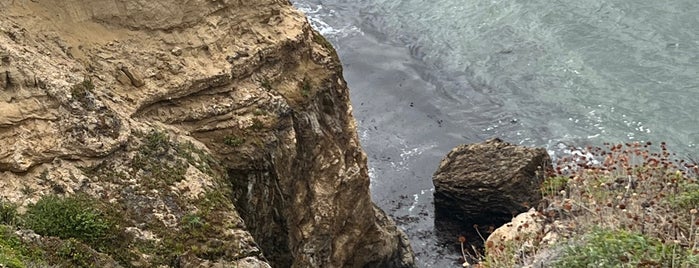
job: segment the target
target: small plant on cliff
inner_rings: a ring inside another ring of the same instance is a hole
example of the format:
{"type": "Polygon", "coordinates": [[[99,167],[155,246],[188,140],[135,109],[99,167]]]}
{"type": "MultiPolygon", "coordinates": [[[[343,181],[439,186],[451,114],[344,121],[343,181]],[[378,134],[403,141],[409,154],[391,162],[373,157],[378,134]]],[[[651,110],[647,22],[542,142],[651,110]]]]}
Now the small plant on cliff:
{"type": "Polygon", "coordinates": [[[172,147],[169,136],[164,132],[157,131],[153,130],[147,134],[144,138],[144,143],[140,149],[140,153],[146,157],[151,156],[160,156],[166,154],[172,147]]]}
{"type": "Polygon", "coordinates": [[[252,125],[250,127],[251,129],[256,130],[260,130],[264,128],[264,123],[258,118],[253,118],[252,121],[252,125]]]}
{"type": "Polygon", "coordinates": [[[233,136],[225,136],[224,139],[224,144],[225,144],[232,147],[237,147],[245,143],[245,139],[241,137],[233,136]]]}
{"type": "Polygon", "coordinates": [[[551,196],[556,194],[560,192],[561,190],[565,190],[567,186],[569,179],[568,177],[560,176],[552,176],[554,177],[549,177],[545,179],[543,183],[542,182],[541,191],[543,196],[551,195],[551,196]]]}
{"type": "Polygon", "coordinates": [[[76,99],[79,100],[83,100],[89,96],[91,93],[92,95],[95,88],[95,87],[91,80],[87,78],[81,82],[72,86],[71,91],[71,96],[76,99]]]}
{"type": "Polygon", "coordinates": [[[60,244],[55,254],[57,258],[55,261],[64,265],[69,265],[75,267],[80,267],[89,268],[96,267],[94,260],[95,257],[88,247],[84,245],[74,238],[70,238],[60,244]]]}
{"type": "Polygon", "coordinates": [[[205,151],[196,147],[193,143],[189,142],[185,142],[183,143],[176,143],[175,149],[180,157],[186,159],[188,163],[192,165],[198,169],[202,172],[209,175],[213,175],[212,166],[216,166],[216,160],[210,155],[205,151]]]}
{"type": "Polygon", "coordinates": [[[44,264],[41,257],[42,257],[36,249],[28,247],[21,240],[21,239],[14,234],[11,226],[0,225],[0,266],[3,267],[17,268],[26,267],[28,263],[34,264],[37,267],[44,267],[39,264],[44,264]]]}
{"type": "Polygon", "coordinates": [[[261,82],[262,89],[263,88],[269,91],[273,89],[272,84],[270,80],[265,78],[261,82]]]}
{"type": "Polygon", "coordinates": [[[311,93],[312,87],[310,79],[306,77],[304,77],[301,83],[301,92],[304,97],[309,97],[310,93],[311,93]]]}
{"type": "Polygon", "coordinates": [[[40,235],[49,236],[55,236],[64,239],[73,238],[77,239],[97,248],[101,248],[112,242],[111,240],[116,237],[116,226],[114,222],[106,217],[106,215],[97,209],[93,201],[86,197],[80,196],[62,197],[51,195],[42,198],[35,204],[29,206],[24,219],[26,227],[30,228],[40,235]]]}
{"type": "Polygon", "coordinates": [[[17,206],[13,204],[5,202],[0,202],[0,224],[14,225],[16,223],[17,215],[17,206]]]}
{"type": "Polygon", "coordinates": [[[95,100],[94,92],[95,86],[89,78],[85,78],[83,81],[72,86],[70,91],[72,99],[80,103],[81,105],[89,110],[94,110],[96,105],[95,100]]]}
{"type": "Polygon", "coordinates": [[[164,132],[153,130],[144,136],[137,154],[132,157],[131,162],[134,170],[141,170],[143,176],[147,178],[152,182],[156,184],[161,184],[170,185],[183,179],[187,169],[186,162],[177,156],[178,147],[176,143],[170,141],[170,137],[164,132]]]}
{"type": "Polygon", "coordinates": [[[193,213],[191,214],[186,214],[186,215],[182,217],[181,222],[184,228],[192,230],[195,229],[201,228],[204,226],[203,219],[198,215],[193,213]]]}

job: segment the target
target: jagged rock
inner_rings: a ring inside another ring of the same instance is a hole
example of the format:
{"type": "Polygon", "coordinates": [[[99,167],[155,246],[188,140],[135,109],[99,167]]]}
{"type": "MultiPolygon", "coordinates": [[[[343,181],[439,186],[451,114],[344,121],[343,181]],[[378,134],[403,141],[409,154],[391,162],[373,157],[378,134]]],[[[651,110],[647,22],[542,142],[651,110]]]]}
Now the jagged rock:
{"type": "Polygon", "coordinates": [[[528,211],[520,214],[515,217],[509,222],[498,228],[492,233],[488,237],[486,241],[486,254],[497,254],[503,251],[501,248],[515,246],[519,252],[522,252],[533,249],[535,245],[539,243],[544,234],[544,217],[538,214],[536,210],[533,208],[528,211]],[[511,245],[513,242],[518,244],[514,245],[511,245]]]}
{"type": "Polygon", "coordinates": [[[560,236],[559,231],[569,229],[559,221],[551,221],[539,211],[533,208],[528,211],[520,214],[515,217],[509,222],[501,226],[491,233],[488,237],[485,244],[485,254],[491,256],[493,259],[504,260],[510,259],[506,263],[522,263],[521,267],[529,268],[544,267],[554,262],[561,253],[564,247],[553,246],[560,242],[560,236]]]}
{"type": "Polygon", "coordinates": [[[174,258],[193,265],[245,266],[244,262],[277,267],[414,267],[413,254],[403,232],[370,200],[366,157],[359,145],[348,92],[337,56],[312,28],[301,13],[293,9],[288,1],[270,0],[248,1],[164,1],[130,0],[22,1],[0,0],[0,50],[11,59],[11,70],[31,70],[31,74],[12,71],[11,90],[0,90],[0,164],[2,197],[24,207],[49,194],[85,194],[122,210],[121,229],[136,238],[124,240],[136,245],[122,250],[126,255],[116,259],[130,265],[146,267],[171,264],[174,258]],[[13,86],[29,76],[34,82],[26,86],[13,86]],[[192,227],[205,228],[206,232],[192,232],[192,227]],[[174,46],[187,53],[170,53],[174,46]]]}
{"type": "Polygon", "coordinates": [[[482,143],[462,145],[455,148],[442,160],[438,169],[434,175],[433,180],[435,187],[435,208],[443,215],[447,215],[467,225],[478,224],[491,224],[497,226],[508,221],[514,216],[536,205],[541,199],[540,185],[543,181],[546,169],[550,168],[551,160],[544,148],[531,148],[514,145],[495,138],[482,143]]]}
{"type": "Polygon", "coordinates": [[[176,258],[173,265],[175,267],[188,267],[211,268],[225,268],[229,267],[244,268],[272,268],[269,264],[256,258],[248,257],[237,260],[234,262],[216,262],[202,259],[198,257],[190,252],[176,258]]]}
{"type": "MultiPolygon", "coordinates": [[[[145,83],[142,77],[139,73],[129,69],[128,67],[124,66],[119,66],[119,71],[125,75],[128,80],[130,84],[136,87],[141,87],[146,84],[145,83]]],[[[121,84],[126,84],[121,80],[119,81],[123,83],[121,84]]]]}

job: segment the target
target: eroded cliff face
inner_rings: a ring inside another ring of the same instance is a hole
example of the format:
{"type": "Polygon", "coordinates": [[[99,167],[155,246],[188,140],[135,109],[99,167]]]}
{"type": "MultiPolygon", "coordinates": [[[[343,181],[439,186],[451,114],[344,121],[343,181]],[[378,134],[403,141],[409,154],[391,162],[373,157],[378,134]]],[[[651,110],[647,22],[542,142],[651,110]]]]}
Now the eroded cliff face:
{"type": "Polygon", "coordinates": [[[123,248],[131,253],[112,257],[119,265],[148,267],[154,264],[182,266],[220,265],[292,267],[413,267],[413,256],[405,236],[370,200],[366,158],[359,145],[346,86],[335,51],[287,1],[266,0],[246,1],[206,0],[190,1],[103,1],[83,0],[61,1],[20,1],[0,0],[0,171],[0,187],[5,200],[24,207],[49,194],[67,195],[82,193],[119,208],[124,219],[118,224],[132,246],[123,248]]]}

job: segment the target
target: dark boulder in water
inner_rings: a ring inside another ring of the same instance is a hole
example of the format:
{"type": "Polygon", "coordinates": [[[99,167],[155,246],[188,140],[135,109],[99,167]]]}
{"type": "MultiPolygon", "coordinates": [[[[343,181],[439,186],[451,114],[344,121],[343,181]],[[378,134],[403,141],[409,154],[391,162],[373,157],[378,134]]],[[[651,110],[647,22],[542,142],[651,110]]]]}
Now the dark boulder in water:
{"type": "Polygon", "coordinates": [[[475,224],[497,226],[511,220],[513,216],[525,211],[534,206],[541,200],[540,187],[545,177],[545,171],[551,168],[551,159],[544,148],[532,148],[510,144],[499,139],[492,139],[481,143],[460,145],[455,148],[442,160],[438,169],[433,176],[433,182],[435,186],[434,203],[438,216],[437,220],[453,220],[469,228],[475,224]]]}

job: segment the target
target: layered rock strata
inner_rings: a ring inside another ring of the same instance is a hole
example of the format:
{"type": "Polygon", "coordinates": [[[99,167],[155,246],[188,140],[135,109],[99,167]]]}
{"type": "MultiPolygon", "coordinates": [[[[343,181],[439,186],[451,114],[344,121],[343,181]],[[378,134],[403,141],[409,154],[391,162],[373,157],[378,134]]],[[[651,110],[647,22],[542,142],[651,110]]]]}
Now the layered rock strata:
{"type": "Polygon", "coordinates": [[[303,15],[293,9],[287,1],[268,0],[252,1],[149,1],[141,0],[119,1],[20,1],[0,0],[0,187],[5,200],[24,207],[49,194],[66,195],[81,193],[122,209],[124,220],[118,225],[130,238],[129,254],[114,257],[121,265],[139,267],[173,263],[185,267],[222,265],[292,267],[413,267],[415,262],[406,237],[370,199],[365,155],[359,146],[347,88],[338,59],[331,45],[310,27],[303,15]],[[209,228],[195,241],[181,239],[193,226],[209,228]],[[205,223],[191,225],[194,218],[205,223]]]}

